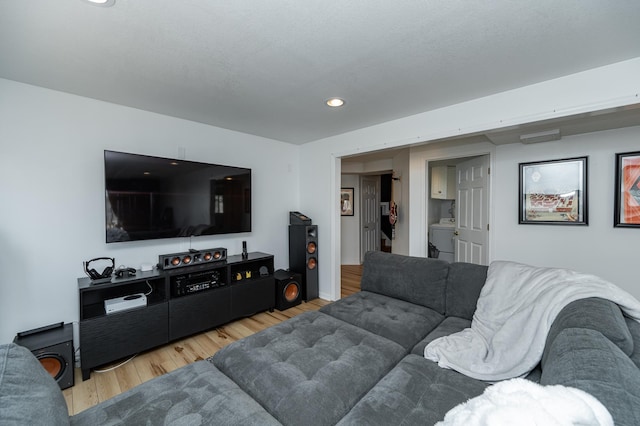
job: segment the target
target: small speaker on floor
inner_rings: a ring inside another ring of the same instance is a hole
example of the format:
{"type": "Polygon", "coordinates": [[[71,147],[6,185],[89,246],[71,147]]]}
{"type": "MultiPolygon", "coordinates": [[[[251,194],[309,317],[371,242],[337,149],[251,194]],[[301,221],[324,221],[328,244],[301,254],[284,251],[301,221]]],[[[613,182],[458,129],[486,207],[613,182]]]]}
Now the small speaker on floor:
{"type": "Polygon", "coordinates": [[[281,311],[300,304],[302,295],[301,288],[301,276],[300,274],[280,269],[274,272],[274,276],[276,283],[276,309],[281,311]]]}
{"type": "Polygon", "coordinates": [[[56,381],[62,390],[74,386],[74,362],[73,339],[73,328],[72,324],[63,324],[62,322],[47,326],[18,333],[13,342],[27,348],[34,354],[43,367],[56,381]]]}

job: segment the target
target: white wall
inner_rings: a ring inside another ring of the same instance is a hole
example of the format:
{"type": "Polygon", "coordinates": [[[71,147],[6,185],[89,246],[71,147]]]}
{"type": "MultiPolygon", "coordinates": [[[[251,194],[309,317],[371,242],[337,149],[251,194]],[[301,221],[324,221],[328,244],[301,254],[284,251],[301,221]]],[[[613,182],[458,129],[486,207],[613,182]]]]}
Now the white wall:
{"type": "Polygon", "coordinates": [[[159,255],[195,248],[227,247],[230,254],[240,253],[242,240],[246,240],[250,251],[260,251],[275,254],[276,268],[288,266],[288,211],[299,210],[299,147],[249,135],[0,79],[0,203],[0,342],[11,341],[17,332],[61,321],[78,321],[77,277],[84,276],[82,262],[97,256],[115,257],[117,265],[139,266],[142,262],[156,263],[159,255]],[[109,244],[104,243],[104,190],[103,153],[106,149],[178,158],[183,148],[186,159],[253,168],[253,232],[222,237],[204,237],[109,244]]]}
{"type": "MultiPolygon", "coordinates": [[[[314,172],[301,175],[300,205],[313,218],[319,229],[319,238],[323,245],[323,260],[319,263],[320,285],[320,296],[331,299],[339,297],[340,226],[337,200],[340,182],[340,157],[394,147],[403,146],[490,130],[540,120],[549,119],[612,107],[637,103],[640,90],[640,57],[631,60],[556,79],[385,123],[303,145],[300,152],[301,169],[314,172]]],[[[410,161],[409,254],[419,255],[425,251],[424,240],[426,235],[424,187],[425,183],[424,164],[417,166],[412,157],[410,161]]],[[[627,245],[621,249],[631,251],[634,247],[627,245]]],[[[499,241],[504,237],[494,236],[499,241]]]]}
{"type": "Polygon", "coordinates": [[[493,177],[495,207],[495,250],[494,259],[512,260],[542,266],[564,267],[598,275],[616,284],[640,299],[640,279],[637,274],[637,256],[640,239],[640,229],[613,228],[614,205],[615,153],[640,150],[640,127],[627,128],[593,133],[564,138],[560,141],[530,145],[513,144],[496,147],[495,173],[493,177]],[[589,226],[518,225],[518,163],[523,162],[568,158],[588,156],[588,206],[589,226]]]}
{"type": "MultiPolygon", "coordinates": [[[[640,299],[640,281],[634,277],[634,250],[640,237],[637,230],[613,228],[614,167],[615,153],[640,150],[640,126],[567,137],[559,141],[531,145],[513,144],[494,147],[488,142],[450,148],[442,145],[421,147],[412,151],[412,172],[417,176],[412,183],[413,199],[420,197],[426,161],[452,157],[469,156],[486,153],[491,156],[491,198],[489,260],[511,260],[539,266],[564,267],[598,275],[614,283],[640,299]],[[520,162],[540,161],[583,156],[588,156],[589,226],[533,225],[518,225],[518,178],[520,162]]],[[[412,255],[424,256],[420,232],[415,231],[412,255]]],[[[413,204],[417,215],[423,210],[413,204]]],[[[414,223],[413,229],[420,229],[420,223],[414,223]]]]}

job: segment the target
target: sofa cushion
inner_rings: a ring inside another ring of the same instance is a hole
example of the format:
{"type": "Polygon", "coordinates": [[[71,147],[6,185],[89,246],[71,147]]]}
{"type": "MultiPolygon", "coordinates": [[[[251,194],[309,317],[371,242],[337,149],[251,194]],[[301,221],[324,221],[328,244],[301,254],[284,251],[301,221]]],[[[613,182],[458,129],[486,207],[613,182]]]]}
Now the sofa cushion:
{"type": "Polygon", "coordinates": [[[333,425],[349,411],[357,401],[379,381],[404,355],[404,349],[396,343],[322,313],[317,311],[305,313],[226,346],[212,357],[212,362],[281,422],[286,425],[333,425]]]}
{"type": "Polygon", "coordinates": [[[483,393],[488,384],[468,377],[454,371],[440,368],[437,364],[417,355],[408,355],[368,393],[356,405],[338,424],[342,426],[351,425],[378,425],[382,426],[393,425],[432,425],[441,420],[450,409],[457,405],[483,393]]]}
{"type": "Polygon", "coordinates": [[[471,326],[471,321],[465,318],[453,317],[447,317],[433,330],[412,349],[411,353],[422,356],[424,356],[424,349],[430,342],[438,338],[459,332],[471,326]]]}
{"type": "Polygon", "coordinates": [[[488,266],[466,263],[456,262],[449,265],[449,272],[447,280],[446,293],[446,316],[454,316],[464,318],[471,320],[476,309],[477,301],[487,276],[488,266]]]}
{"type": "Polygon", "coordinates": [[[625,317],[625,321],[632,337],[634,345],[632,353],[630,355],[631,360],[640,368],[640,323],[636,321],[629,318],[625,317]]]}
{"type": "Polygon", "coordinates": [[[429,308],[367,291],[362,291],[320,308],[322,312],[399,343],[408,351],[421,339],[437,326],[444,318],[444,316],[429,308]]]}
{"type": "Polygon", "coordinates": [[[203,425],[208,424],[231,425],[275,425],[279,424],[272,416],[228,378],[207,361],[198,361],[153,379],[73,416],[71,420],[71,425],[121,425],[125,424],[136,425],[203,425]]]}
{"type": "Polygon", "coordinates": [[[543,367],[540,383],[546,385],[554,385],[558,384],[578,388],[596,397],[609,411],[617,426],[636,426],[640,424],[640,371],[630,359],[622,351],[600,332],[591,329],[575,328],[568,328],[561,331],[551,345],[546,362],[543,367]]]}
{"type": "Polygon", "coordinates": [[[430,308],[441,314],[445,314],[445,289],[449,263],[437,259],[412,257],[383,252],[366,252],[365,257],[361,285],[362,290],[381,294],[430,308]]]}
{"type": "Polygon", "coordinates": [[[583,328],[595,330],[600,332],[620,348],[626,355],[630,355],[633,350],[633,340],[630,333],[621,310],[616,304],[608,300],[597,298],[584,298],[570,303],[562,309],[554,321],[549,331],[546,341],[542,359],[543,369],[548,351],[557,335],[563,330],[567,328],[583,328]]]}
{"type": "Polygon", "coordinates": [[[5,425],[69,425],[68,409],[64,398],[59,386],[49,373],[47,373],[40,363],[28,349],[11,343],[11,344],[0,345],[0,424],[5,425]]]}

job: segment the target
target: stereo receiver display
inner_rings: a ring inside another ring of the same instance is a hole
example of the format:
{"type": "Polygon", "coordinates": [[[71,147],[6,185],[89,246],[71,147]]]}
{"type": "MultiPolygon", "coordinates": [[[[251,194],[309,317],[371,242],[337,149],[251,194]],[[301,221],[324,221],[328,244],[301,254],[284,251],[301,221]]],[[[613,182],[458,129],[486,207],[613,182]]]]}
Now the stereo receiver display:
{"type": "Polygon", "coordinates": [[[220,287],[226,285],[225,278],[223,273],[224,269],[217,269],[215,270],[210,270],[186,273],[175,275],[170,278],[171,295],[174,297],[179,297],[220,287]]]}

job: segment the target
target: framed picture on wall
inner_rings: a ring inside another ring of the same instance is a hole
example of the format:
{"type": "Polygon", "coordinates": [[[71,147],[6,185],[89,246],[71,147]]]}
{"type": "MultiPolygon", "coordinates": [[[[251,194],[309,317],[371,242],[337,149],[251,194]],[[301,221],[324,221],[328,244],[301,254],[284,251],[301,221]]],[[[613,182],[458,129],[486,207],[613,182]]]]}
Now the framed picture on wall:
{"type": "Polygon", "coordinates": [[[620,153],[616,154],[615,181],[615,190],[614,227],[633,227],[640,228],[640,151],[636,152],[620,153]]]}
{"type": "Polygon", "coordinates": [[[340,208],[341,216],[354,216],[354,211],[353,207],[354,203],[354,188],[341,188],[340,197],[340,208]]]}
{"type": "Polygon", "coordinates": [[[588,225],[587,196],[587,157],[574,158],[536,162],[520,163],[519,186],[519,224],[543,224],[588,225]]]}

